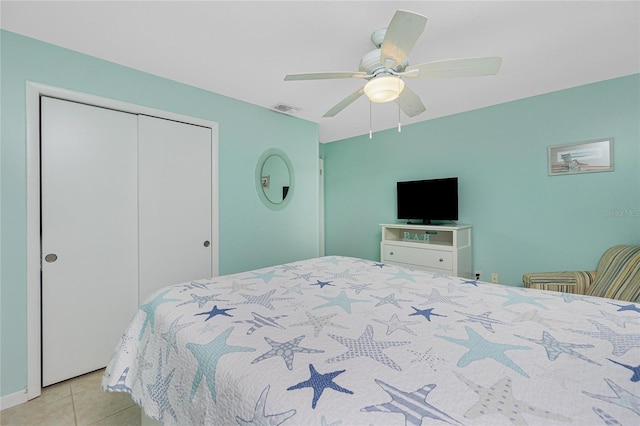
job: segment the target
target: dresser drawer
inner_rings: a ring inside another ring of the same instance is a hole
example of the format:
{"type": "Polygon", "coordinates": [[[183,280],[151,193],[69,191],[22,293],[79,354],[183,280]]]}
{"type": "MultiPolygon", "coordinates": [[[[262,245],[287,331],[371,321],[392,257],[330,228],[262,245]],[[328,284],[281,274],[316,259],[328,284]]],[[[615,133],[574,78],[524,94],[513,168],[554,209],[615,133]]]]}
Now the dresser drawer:
{"type": "Polygon", "coordinates": [[[433,249],[428,247],[423,248],[415,247],[409,247],[398,245],[388,244],[384,244],[382,251],[382,262],[398,263],[416,266],[451,271],[453,267],[453,257],[452,252],[433,249]]]}

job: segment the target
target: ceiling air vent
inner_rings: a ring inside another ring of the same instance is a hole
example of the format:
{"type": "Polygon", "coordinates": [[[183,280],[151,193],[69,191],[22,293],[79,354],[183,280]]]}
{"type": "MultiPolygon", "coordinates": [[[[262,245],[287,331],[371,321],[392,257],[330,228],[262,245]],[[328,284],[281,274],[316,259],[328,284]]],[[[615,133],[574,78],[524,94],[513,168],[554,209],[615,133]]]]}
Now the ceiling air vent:
{"type": "Polygon", "coordinates": [[[272,105],[272,109],[279,112],[287,114],[295,114],[295,113],[299,112],[300,108],[294,107],[283,103],[279,103],[273,106],[272,105]]]}

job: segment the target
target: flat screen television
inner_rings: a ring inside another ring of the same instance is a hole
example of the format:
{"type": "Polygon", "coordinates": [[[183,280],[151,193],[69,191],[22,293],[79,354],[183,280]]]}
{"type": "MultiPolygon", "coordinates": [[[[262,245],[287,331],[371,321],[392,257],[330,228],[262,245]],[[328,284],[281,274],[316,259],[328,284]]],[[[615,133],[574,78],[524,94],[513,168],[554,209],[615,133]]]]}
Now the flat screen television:
{"type": "Polygon", "coordinates": [[[429,224],[433,221],[458,221],[458,177],[447,178],[411,181],[397,182],[397,215],[398,219],[414,220],[418,223],[429,224]]]}

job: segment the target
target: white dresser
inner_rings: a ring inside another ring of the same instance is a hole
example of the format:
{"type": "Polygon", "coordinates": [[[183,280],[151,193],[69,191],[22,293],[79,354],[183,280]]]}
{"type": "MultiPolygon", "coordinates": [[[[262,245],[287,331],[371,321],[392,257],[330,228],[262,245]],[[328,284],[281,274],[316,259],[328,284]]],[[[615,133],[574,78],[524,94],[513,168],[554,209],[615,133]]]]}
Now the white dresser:
{"type": "Polygon", "coordinates": [[[472,278],[472,264],[471,225],[415,225],[393,224],[381,224],[382,229],[381,250],[381,262],[387,263],[449,275],[467,278],[472,278]]]}

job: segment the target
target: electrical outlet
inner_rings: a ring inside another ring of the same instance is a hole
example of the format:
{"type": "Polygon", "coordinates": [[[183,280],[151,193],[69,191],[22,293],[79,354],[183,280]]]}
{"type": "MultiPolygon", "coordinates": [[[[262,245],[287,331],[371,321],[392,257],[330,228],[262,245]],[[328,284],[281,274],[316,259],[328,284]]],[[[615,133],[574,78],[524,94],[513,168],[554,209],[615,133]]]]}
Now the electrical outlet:
{"type": "Polygon", "coordinates": [[[480,271],[475,271],[474,277],[475,275],[475,280],[481,280],[482,272],[480,271]]]}
{"type": "Polygon", "coordinates": [[[499,279],[499,277],[498,273],[494,273],[496,272],[492,273],[491,274],[491,282],[494,283],[498,283],[499,279]]]}

